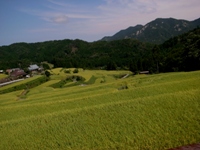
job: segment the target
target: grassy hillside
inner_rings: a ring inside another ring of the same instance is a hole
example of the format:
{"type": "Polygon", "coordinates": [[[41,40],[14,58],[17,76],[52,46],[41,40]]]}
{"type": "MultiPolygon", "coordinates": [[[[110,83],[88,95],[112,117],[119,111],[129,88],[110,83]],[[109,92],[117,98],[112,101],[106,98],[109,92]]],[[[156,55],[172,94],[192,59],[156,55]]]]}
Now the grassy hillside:
{"type": "Polygon", "coordinates": [[[143,75],[129,76],[123,79],[121,77],[131,72],[123,71],[99,71],[83,70],[79,69],[79,75],[86,79],[82,83],[72,86],[68,86],[68,84],[75,84],[72,82],[67,84],[61,88],[52,88],[51,85],[57,83],[68,75],[73,74],[65,74],[63,68],[59,68],[51,71],[52,75],[50,80],[39,86],[31,89],[27,94],[25,99],[17,100],[17,96],[23,91],[18,91],[0,95],[0,138],[1,140],[0,149],[150,149],[154,150],[159,149],[165,149],[200,142],[200,116],[200,107],[200,71],[192,72],[169,73],[154,75],[143,75]]]}

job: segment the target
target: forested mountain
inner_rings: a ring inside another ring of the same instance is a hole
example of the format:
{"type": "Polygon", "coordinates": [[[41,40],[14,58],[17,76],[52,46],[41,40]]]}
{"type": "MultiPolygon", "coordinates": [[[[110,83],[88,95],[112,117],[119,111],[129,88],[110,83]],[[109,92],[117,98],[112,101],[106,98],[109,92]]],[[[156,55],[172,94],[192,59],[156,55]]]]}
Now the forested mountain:
{"type": "Polygon", "coordinates": [[[54,64],[55,67],[78,67],[97,68],[102,67],[104,68],[110,65],[110,69],[115,69],[116,66],[121,67],[126,67],[133,58],[136,60],[147,53],[153,46],[150,44],[143,43],[133,39],[114,41],[109,42],[105,41],[99,41],[90,43],[80,40],[71,40],[65,39],[67,40],[54,41],[50,41],[38,43],[30,43],[32,44],[24,43],[19,43],[13,44],[9,46],[4,46],[0,47],[0,65],[1,69],[4,69],[14,67],[19,67],[19,63],[23,67],[27,67],[31,63],[39,63],[43,61],[47,61],[54,64]]]}
{"type": "Polygon", "coordinates": [[[103,41],[110,41],[123,39],[132,38],[137,39],[140,41],[144,42],[148,42],[158,44],[160,44],[169,39],[175,36],[180,35],[189,31],[195,28],[200,25],[200,18],[193,21],[181,20],[170,18],[162,19],[164,18],[159,18],[155,20],[150,22],[143,26],[144,25],[138,25],[134,27],[130,27],[124,30],[119,31],[119,32],[112,36],[108,36],[101,39],[103,41]]]}
{"type": "Polygon", "coordinates": [[[162,60],[160,60],[161,64],[163,64],[162,71],[185,71],[200,70],[200,29],[199,27],[189,32],[184,34],[170,39],[159,46],[160,52],[163,56],[162,60]]]}
{"type": "Polygon", "coordinates": [[[25,68],[34,63],[39,64],[43,61],[47,61],[54,64],[55,67],[80,67],[85,68],[96,69],[98,68],[111,70],[114,69],[129,69],[134,72],[145,70],[149,70],[151,72],[185,71],[196,70],[200,70],[200,27],[182,35],[172,38],[160,45],[145,43],[139,41],[134,39],[127,39],[112,41],[99,41],[90,43],[80,40],[70,40],[50,41],[30,44],[26,43],[19,43],[13,44],[9,46],[4,46],[0,47],[0,70],[15,67],[20,67],[25,68]]]}

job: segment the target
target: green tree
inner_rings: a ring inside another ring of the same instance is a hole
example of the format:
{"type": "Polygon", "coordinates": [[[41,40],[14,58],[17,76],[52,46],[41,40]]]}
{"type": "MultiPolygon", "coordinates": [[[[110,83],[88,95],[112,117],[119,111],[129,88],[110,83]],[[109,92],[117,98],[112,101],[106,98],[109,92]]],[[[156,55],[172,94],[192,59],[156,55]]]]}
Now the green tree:
{"type": "Polygon", "coordinates": [[[133,74],[137,74],[137,70],[138,71],[136,63],[135,62],[134,64],[132,60],[129,65],[129,69],[133,74]]]}
{"type": "Polygon", "coordinates": [[[115,62],[111,61],[107,64],[107,70],[116,70],[117,66],[115,62]]]}
{"type": "Polygon", "coordinates": [[[78,73],[79,72],[78,68],[75,68],[73,71],[73,73],[78,73]]]}
{"type": "Polygon", "coordinates": [[[45,73],[46,77],[50,77],[50,75],[51,75],[49,71],[46,70],[45,73]]]}
{"type": "Polygon", "coordinates": [[[152,53],[153,59],[156,65],[156,72],[158,73],[159,72],[159,68],[160,56],[160,48],[157,46],[159,45],[155,45],[152,50],[152,53]]]}
{"type": "Polygon", "coordinates": [[[50,69],[49,65],[45,63],[42,64],[42,65],[44,69],[45,70],[46,70],[50,69]]]}

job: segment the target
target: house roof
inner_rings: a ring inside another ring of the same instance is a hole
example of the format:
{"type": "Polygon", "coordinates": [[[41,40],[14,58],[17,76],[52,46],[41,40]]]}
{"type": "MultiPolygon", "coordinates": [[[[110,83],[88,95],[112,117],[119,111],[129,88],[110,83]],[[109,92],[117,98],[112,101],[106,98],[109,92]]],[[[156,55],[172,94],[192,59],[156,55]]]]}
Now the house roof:
{"type": "Polygon", "coordinates": [[[6,72],[11,72],[16,70],[20,70],[20,68],[13,68],[11,69],[7,69],[6,72]]]}
{"type": "Polygon", "coordinates": [[[35,63],[34,65],[30,65],[28,68],[29,71],[30,69],[30,71],[39,69],[39,68],[35,63]]]}
{"type": "Polygon", "coordinates": [[[150,72],[148,71],[142,71],[138,73],[142,74],[148,74],[150,72]]]}
{"type": "Polygon", "coordinates": [[[10,76],[14,77],[26,75],[27,74],[23,71],[25,70],[16,70],[12,72],[11,72],[10,76]]]}

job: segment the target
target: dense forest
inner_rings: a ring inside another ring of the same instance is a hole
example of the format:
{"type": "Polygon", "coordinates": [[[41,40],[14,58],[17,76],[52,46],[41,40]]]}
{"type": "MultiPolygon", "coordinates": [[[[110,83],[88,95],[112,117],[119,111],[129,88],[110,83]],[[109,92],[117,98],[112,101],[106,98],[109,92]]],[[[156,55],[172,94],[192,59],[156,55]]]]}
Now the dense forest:
{"type": "Polygon", "coordinates": [[[159,45],[148,43],[141,42],[137,40],[133,39],[127,39],[112,41],[101,41],[91,42],[91,43],[77,39],[78,40],[70,40],[68,39],[56,41],[51,41],[36,43],[16,43],[8,46],[4,46],[0,47],[0,69],[6,69],[16,67],[27,68],[31,64],[35,63],[39,65],[44,61],[54,64],[55,67],[79,67],[91,69],[105,69],[109,70],[122,69],[128,69],[134,72],[149,70],[151,73],[160,72],[183,71],[200,70],[200,28],[196,28],[196,29],[179,36],[174,37],[159,45]]]}

